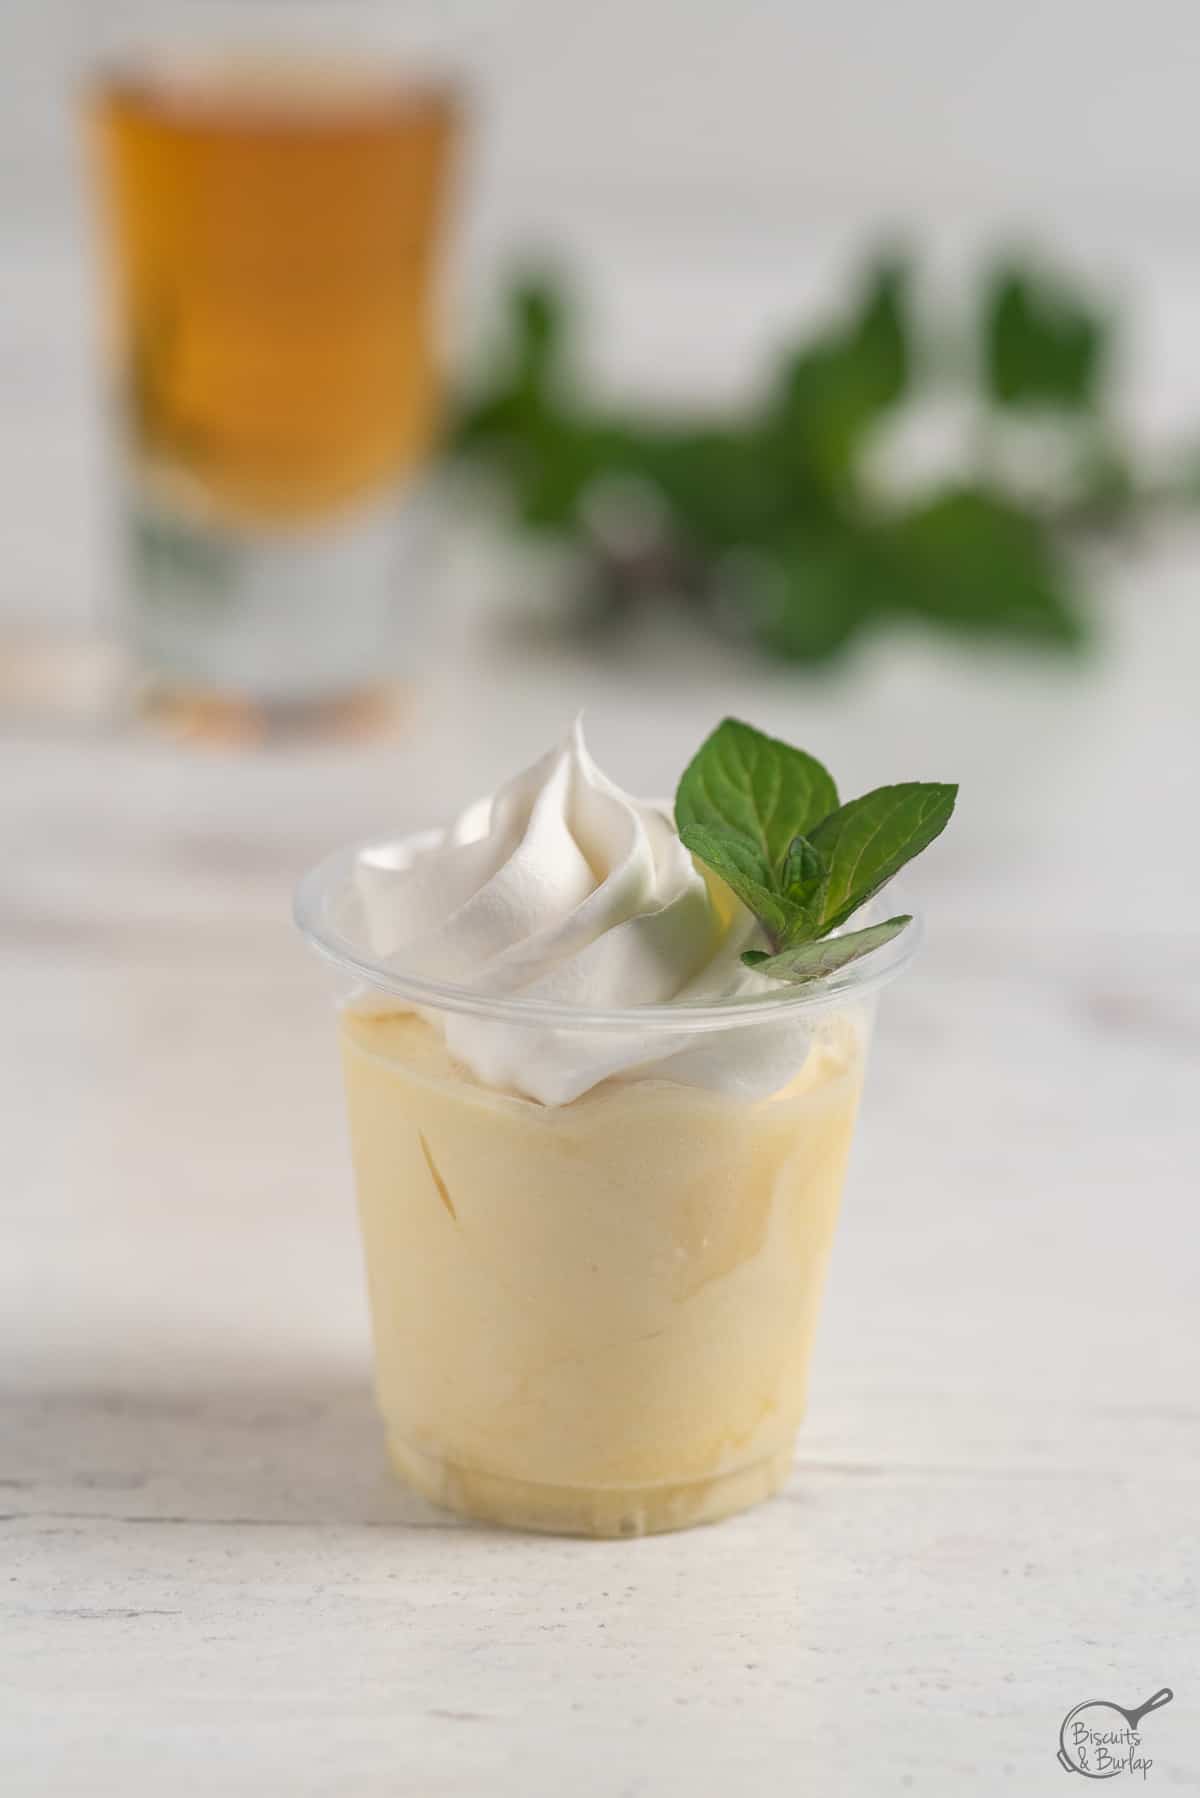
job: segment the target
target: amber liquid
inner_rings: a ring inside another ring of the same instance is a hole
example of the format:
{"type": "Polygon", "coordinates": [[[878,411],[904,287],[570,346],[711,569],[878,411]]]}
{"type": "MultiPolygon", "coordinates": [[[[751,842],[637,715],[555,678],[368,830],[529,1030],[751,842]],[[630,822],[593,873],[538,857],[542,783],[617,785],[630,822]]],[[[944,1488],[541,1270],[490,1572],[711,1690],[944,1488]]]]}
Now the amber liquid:
{"type": "Polygon", "coordinates": [[[98,86],[91,115],[111,221],[116,351],[137,458],[239,518],[290,521],[318,517],[405,475],[427,452],[436,426],[437,386],[431,312],[432,274],[457,113],[452,92],[324,72],[231,70],[201,79],[114,78],[98,86]]]}

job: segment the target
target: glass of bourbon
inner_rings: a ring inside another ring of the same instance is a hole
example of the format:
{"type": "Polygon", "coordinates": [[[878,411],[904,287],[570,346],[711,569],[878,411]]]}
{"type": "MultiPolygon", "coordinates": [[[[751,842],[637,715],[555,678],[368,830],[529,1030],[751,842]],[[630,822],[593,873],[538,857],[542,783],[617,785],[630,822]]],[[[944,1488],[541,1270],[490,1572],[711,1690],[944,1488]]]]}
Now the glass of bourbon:
{"type": "Polygon", "coordinates": [[[439,408],[436,276],[462,103],[444,73],[419,75],[346,28],[364,9],[342,4],[304,6],[305,23],[321,13],[339,35],[321,40],[276,35],[289,14],[273,7],[270,37],[246,37],[254,5],[240,6],[237,44],[218,36],[227,11],[194,2],[185,11],[208,32],[111,62],[91,74],[87,99],[89,144],[103,204],[110,294],[110,349],[121,434],[122,624],[153,709],[192,729],[368,716],[412,663],[424,615],[415,595],[430,516],[423,470],[436,439],[439,408]]]}

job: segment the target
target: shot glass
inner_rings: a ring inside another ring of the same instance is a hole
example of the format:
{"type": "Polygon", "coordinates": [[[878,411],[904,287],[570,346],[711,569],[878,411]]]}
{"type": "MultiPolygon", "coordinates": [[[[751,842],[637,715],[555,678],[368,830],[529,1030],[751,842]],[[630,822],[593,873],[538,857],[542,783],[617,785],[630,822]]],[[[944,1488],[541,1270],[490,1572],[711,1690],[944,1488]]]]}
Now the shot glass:
{"type": "Polygon", "coordinates": [[[150,712],[198,724],[240,714],[266,728],[352,720],[392,680],[411,679],[431,624],[423,602],[435,509],[428,477],[441,408],[438,287],[464,103],[447,59],[404,55],[382,0],[319,0],[298,9],[260,0],[195,0],[168,8],[142,2],[122,28],[100,33],[82,91],[89,173],[98,208],[121,563],[119,626],[139,670],[150,712]]]}

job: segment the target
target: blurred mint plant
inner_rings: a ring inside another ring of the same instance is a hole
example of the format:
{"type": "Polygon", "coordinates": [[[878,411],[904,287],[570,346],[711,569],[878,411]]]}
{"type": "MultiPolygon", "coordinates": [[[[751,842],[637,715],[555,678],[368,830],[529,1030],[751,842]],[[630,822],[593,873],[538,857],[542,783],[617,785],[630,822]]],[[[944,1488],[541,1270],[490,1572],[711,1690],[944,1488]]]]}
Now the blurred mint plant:
{"type": "Polygon", "coordinates": [[[749,638],[771,655],[804,664],[831,660],[871,629],[903,617],[978,637],[1070,648],[1086,635],[1070,539],[1072,529],[1124,522],[1156,496],[1139,479],[1109,415],[1112,321],[1089,301],[1033,264],[999,264],[984,278],[965,337],[970,351],[956,358],[917,323],[910,262],[886,255],[869,268],[843,311],[782,355],[755,396],[736,414],[684,416],[605,408],[587,392],[572,359],[573,320],[563,285],[545,276],[514,285],[491,366],[460,397],[451,422],[449,453],[491,473],[520,527],[572,543],[589,606],[613,620],[670,592],[715,627],[749,638]],[[921,491],[887,495],[872,477],[872,449],[882,434],[934,393],[967,406],[975,423],[952,477],[921,491]],[[1048,424],[1063,478],[1046,484],[1013,478],[1012,442],[1048,424]]]}

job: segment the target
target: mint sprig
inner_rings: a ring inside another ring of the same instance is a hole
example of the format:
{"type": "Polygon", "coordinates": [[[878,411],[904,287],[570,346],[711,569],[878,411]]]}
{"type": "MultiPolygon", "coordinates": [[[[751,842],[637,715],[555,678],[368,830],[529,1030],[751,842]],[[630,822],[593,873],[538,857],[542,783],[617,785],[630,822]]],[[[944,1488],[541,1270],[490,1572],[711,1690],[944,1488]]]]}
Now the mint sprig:
{"type": "Polygon", "coordinates": [[[706,740],[680,779],[675,805],[676,824],[683,844],[729,886],[759,921],[769,948],[744,952],[743,962],[772,977],[797,982],[819,979],[889,941],[912,920],[906,915],[835,937],[830,936],[942,832],[954,809],[956,785],[912,782],[880,788],[840,806],[834,779],[817,759],[734,719],[726,719],[706,740]]]}

